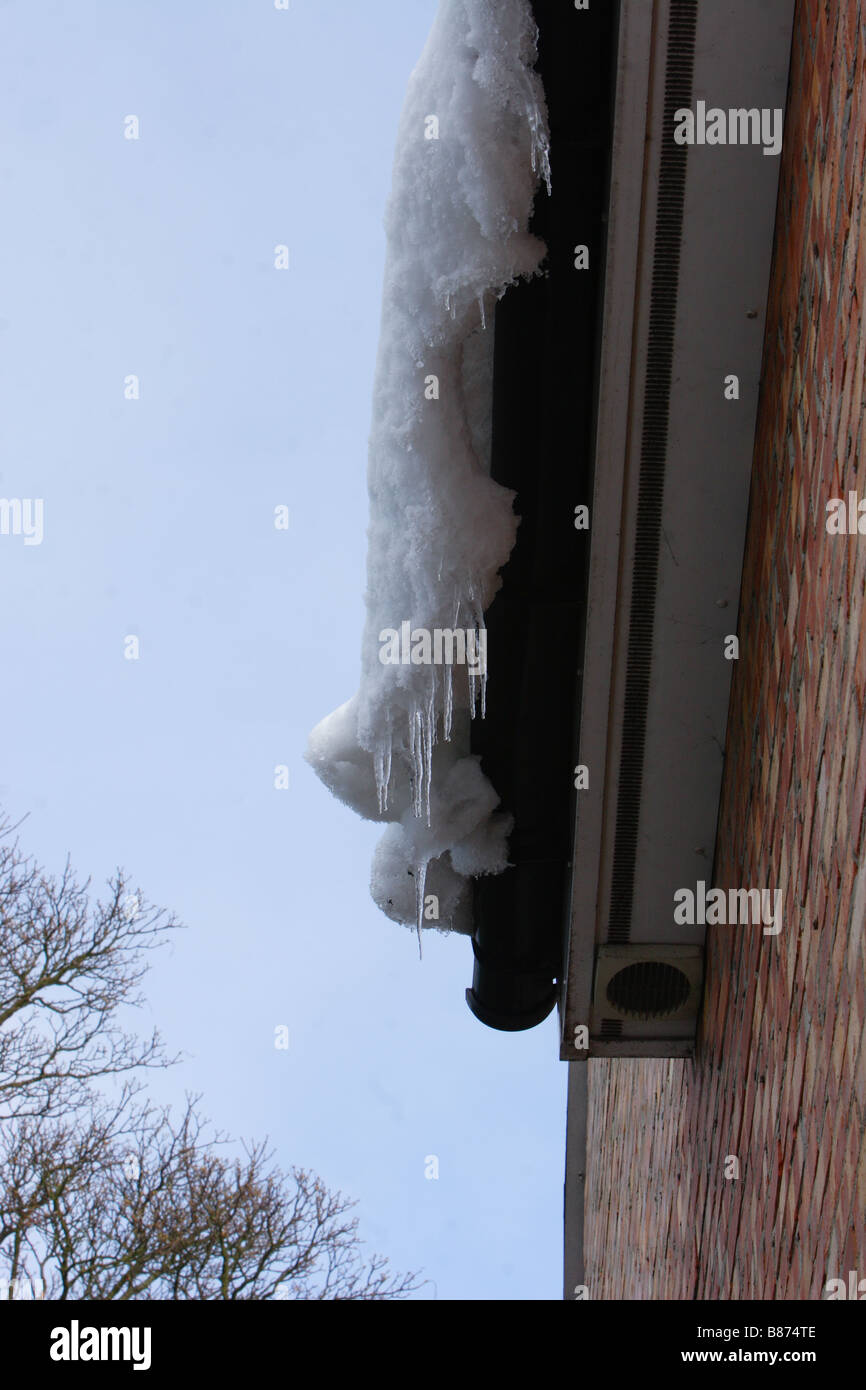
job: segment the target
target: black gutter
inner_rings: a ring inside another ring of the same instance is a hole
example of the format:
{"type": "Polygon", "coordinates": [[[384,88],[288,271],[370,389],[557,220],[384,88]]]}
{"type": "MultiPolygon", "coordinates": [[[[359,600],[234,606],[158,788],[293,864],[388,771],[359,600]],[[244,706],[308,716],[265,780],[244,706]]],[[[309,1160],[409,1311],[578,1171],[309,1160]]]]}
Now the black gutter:
{"type": "Polygon", "coordinates": [[[574,528],[575,506],[591,504],[594,437],[619,7],[615,0],[599,0],[584,12],[561,0],[533,0],[539,32],[539,62],[550,117],[553,196],[537,194],[532,229],[548,246],[544,277],[512,287],[497,307],[495,329],[492,477],[518,493],[515,508],[521,518],[516,544],[503,573],[503,585],[487,613],[489,670],[486,719],[473,721],[472,748],[516,823],[509,842],[511,866],[503,874],[479,879],[474,883],[473,982],[465,997],[473,1014],[489,1026],[511,1032],[532,1027],[546,1018],[556,1004],[562,972],[575,799],[574,781],[579,683],[585,627],[589,534],[574,528]],[[581,243],[589,246],[589,270],[576,270],[574,248],[581,243]]]}

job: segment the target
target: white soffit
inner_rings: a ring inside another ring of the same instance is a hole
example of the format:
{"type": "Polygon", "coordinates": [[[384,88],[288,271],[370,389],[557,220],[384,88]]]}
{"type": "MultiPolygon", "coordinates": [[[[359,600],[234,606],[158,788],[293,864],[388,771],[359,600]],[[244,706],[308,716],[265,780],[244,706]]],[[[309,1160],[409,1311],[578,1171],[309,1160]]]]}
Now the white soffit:
{"type": "Polygon", "coordinates": [[[757,144],[691,144],[686,151],[678,284],[667,290],[677,257],[669,255],[670,164],[663,170],[665,108],[685,69],[692,65],[690,107],[785,109],[794,0],[623,0],[621,11],[591,533],[590,572],[578,759],[589,768],[589,788],[578,792],[567,971],[561,1010],[563,1059],[592,1055],[688,1055],[694,1047],[695,1020],[619,1024],[620,1036],[603,1038],[592,995],[597,947],[609,942],[702,945],[704,928],[674,924],[674,891],[711,881],[732,665],[725,657],[725,639],[736,631],[780,159],[757,144]],[[655,389],[660,341],[673,332],[665,448],[654,447],[664,476],[656,556],[647,567],[646,490],[653,454],[646,435],[667,393],[655,389]],[[635,623],[635,574],[656,574],[654,620],[635,623]],[[645,689],[645,737],[632,716],[636,689],[645,689]],[[651,636],[648,680],[635,633],[651,636]],[[589,1026],[590,1048],[574,1049],[575,1027],[589,1026]],[[739,400],[725,399],[725,379],[734,373],[739,379],[739,400]],[[638,545],[639,498],[644,519],[638,545]],[[657,306],[668,305],[668,327],[657,306]],[[658,222],[660,187],[665,216],[658,222]]]}

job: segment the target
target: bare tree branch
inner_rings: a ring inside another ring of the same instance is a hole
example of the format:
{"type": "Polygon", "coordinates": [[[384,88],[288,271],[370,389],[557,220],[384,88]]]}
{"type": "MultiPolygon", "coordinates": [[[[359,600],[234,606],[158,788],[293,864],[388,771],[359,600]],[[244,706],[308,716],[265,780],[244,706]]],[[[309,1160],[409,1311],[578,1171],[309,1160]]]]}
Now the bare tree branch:
{"type": "Polygon", "coordinates": [[[149,966],[144,956],[180,926],[174,918],[146,903],[120,871],[110,883],[107,899],[91,905],[88,896],[89,882],[79,885],[67,864],[59,880],[45,875],[11,843],[9,821],[0,821],[0,1118],[56,1116],[87,1100],[89,1082],[98,1077],[125,1075],[146,1067],[169,1065],[178,1059],[166,1057],[157,1031],[143,1041],[127,1033],[116,1021],[120,1008],[141,1005],[140,983],[149,966]]]}
{"type": "Polygon", "coordinates": [[[223,1154],[224,1136],[210,1135],[192,1097],[178,1124],[169,1113],[127,1098],[94,1101],[91,1113],[72,1122],[20,1120],[0,1146],[0,1271],[10,1280],[39,1275],[49,1298],[97,1300],[195,1300],[336,1299],[375,1300],[404,1298],[420,1286],[414,1275],[392,1275],[381,1255],[363,1260],[352,1203],[305,1169],[280,1170],[262,1141],[232,1156],[223,1154]]]}
{"type": "Polygon", "coordinates": [[[110,883],[107,899],[93,903],[67,865],[58,880],[49,877],[19,851],[8,822],[0,820],[0,1121],[0,1296],[14,1297],[17,1284],[38,1281],[49,1299],[142,1300],[401,1299],[421,1287],[414,1274],[392,1274],[383,1256],[363,1257],[352,1202],[301,1167],[285,1173],[275,1163],[265,1141],[231,1148],[224,1134],[210,1132],[192,1097],[179,1119],[142,1098],[141,1070],[170,1064],[157,1033],[143,1043],[118,1025],[118,1011],[141,1003],[140,985],[148,967],[146,955],[179,926],[173,917],[144,903],[120,871],[110,883]]]}

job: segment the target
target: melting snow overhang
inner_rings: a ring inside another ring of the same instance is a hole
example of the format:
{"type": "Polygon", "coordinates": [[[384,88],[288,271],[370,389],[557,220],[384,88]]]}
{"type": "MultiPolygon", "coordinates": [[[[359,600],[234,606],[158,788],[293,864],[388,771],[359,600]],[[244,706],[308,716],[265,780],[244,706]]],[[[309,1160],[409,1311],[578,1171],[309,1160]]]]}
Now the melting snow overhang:
{"type": "Polygon", "coordinates": [[[550,279],[509,291],[497,314],[493,474],[517,488],[522,527],[488,620],[493,671],[486,718],[472,742],[515,821],[509,871],[476,885],[472,1008],[483,1021],[501,1029],[533,1026],[559,1002],[562,1058],[574,1061],[591,1055],[682,1056],[692,1053],[703,980],[703,927],[676,925],[674,893],[711,881],[731,673],[725,639],[735,636],[779,166],[760,144],[678,145],[672,136],[678,109],[758,110],[773,113],[785,105],[794,0],[625,0],[585,11],[537,2],[541,68],[551,114],[554,197],[537,210],[550,251],[550,279]],[[572,510],[590,504],[588,556],[572,510]],[[592,271],[575,271],[570,251],[588,243],[592,271]],[[589,787],[573,792],[575,766],[586,766],[589,787]],[[586,80],[593,109],[580,108],[586,80]]]}

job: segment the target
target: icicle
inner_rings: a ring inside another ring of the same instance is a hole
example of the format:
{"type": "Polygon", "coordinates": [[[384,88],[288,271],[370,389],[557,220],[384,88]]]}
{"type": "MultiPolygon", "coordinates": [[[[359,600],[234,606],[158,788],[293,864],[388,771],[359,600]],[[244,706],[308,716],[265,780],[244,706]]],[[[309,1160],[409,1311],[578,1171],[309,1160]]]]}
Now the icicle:
{"type": "Polygon", "coordinates": [[[385,807],[387,807],[391,774],[392,760],[392,736],[389,728],[386,747],[384,774],[384,789],[385,807]]]}
{"type": "Polygon", "coordinates": [[[416,817],[420,819],[422,812],[424,769],[422,723],[421,711],[416,707],[409,715],[410,746],[409,750],[413,768],[413,811],[416,817]]]}
{"type": "Polygon", "coordinates": [[[425,794],[426,818],[428,829],[431,824],[431,815],[430,804],[432,773],[432,755],[436,729],[436,715],[435,711],[436,697],[435,671],[434,669],[426,712],[425,743],[424,751],[425,763],[425,794]]]}
{"type": "MultiPolygon", "coordinates": [[[[478,622],[478,605],[476,599],[474,576],[470,574],[467,579],[467,585],[470,615],[473,629],[477,630],[478,622]]],[[[470,717],[473,721],[476,716],[476,687],[475,682],[477,677],[470,669],[467,673],[470,702],[470,717]]]]}
{"type": "MultiPolygon", "coordinates": [[[[481,718],[486,719],[486,694],[487,684],[486,643],[485,644],[485,658],[484,669],[481,673],[480,678],[481,708],[481,718]]],[[[483,610],[479,606],[476,622],[476,629],[479,634],[482,631],[486,632],[483,610]]]]}
{"type": "Polygon", "coordinates": [[[484,302],[483,294],[478,297],[478,302],[480,310],[482,329],[486,331],[486,320],[484,302]]]}
{"type": "Polygon", "coordinates": [[[533,172],[537,172],[539,164],[549,196],[552,190],[548,135],[545,123],[537,105],[534,101],[528,99],[526,107],[526,114],[531,136],[531,147],[530,151],[531,165],[533,172]]]}
{"type": "Polygon", "coordinates": [[[444,677],[445,694],[444,705],[444,715],[443,724],[445,741],[450,741],[453,713],[453,684],[452,669],[450,664],[445,666],[444,677]]]}
{"type": "Polygon", "coordinates": [[[422,927],[425,895],[427,863],[429,862],[425,860],[415,865],[416,906],[416,926],[419,949],[419,959],[423,959],[421,931],[422,927]]]}
{"type": "Polygon", "coordinates": [[[409,739],[409,758],[412,764],[413,771],[411,775],[411,780],[413,795],[413,805],[414,803],[416,782],[417,782],[415,759],[414,738],[414,718],[411,711],[408,716],[409,727],[408,731],[409,739]]]}
{"type": "Polygon", "coordinates": [[[374,765],[378,807],[380,813],[387,809],[392,757],[392,740],[390,730],[385,738],[377,742],[374,754],[374,765]]]}

